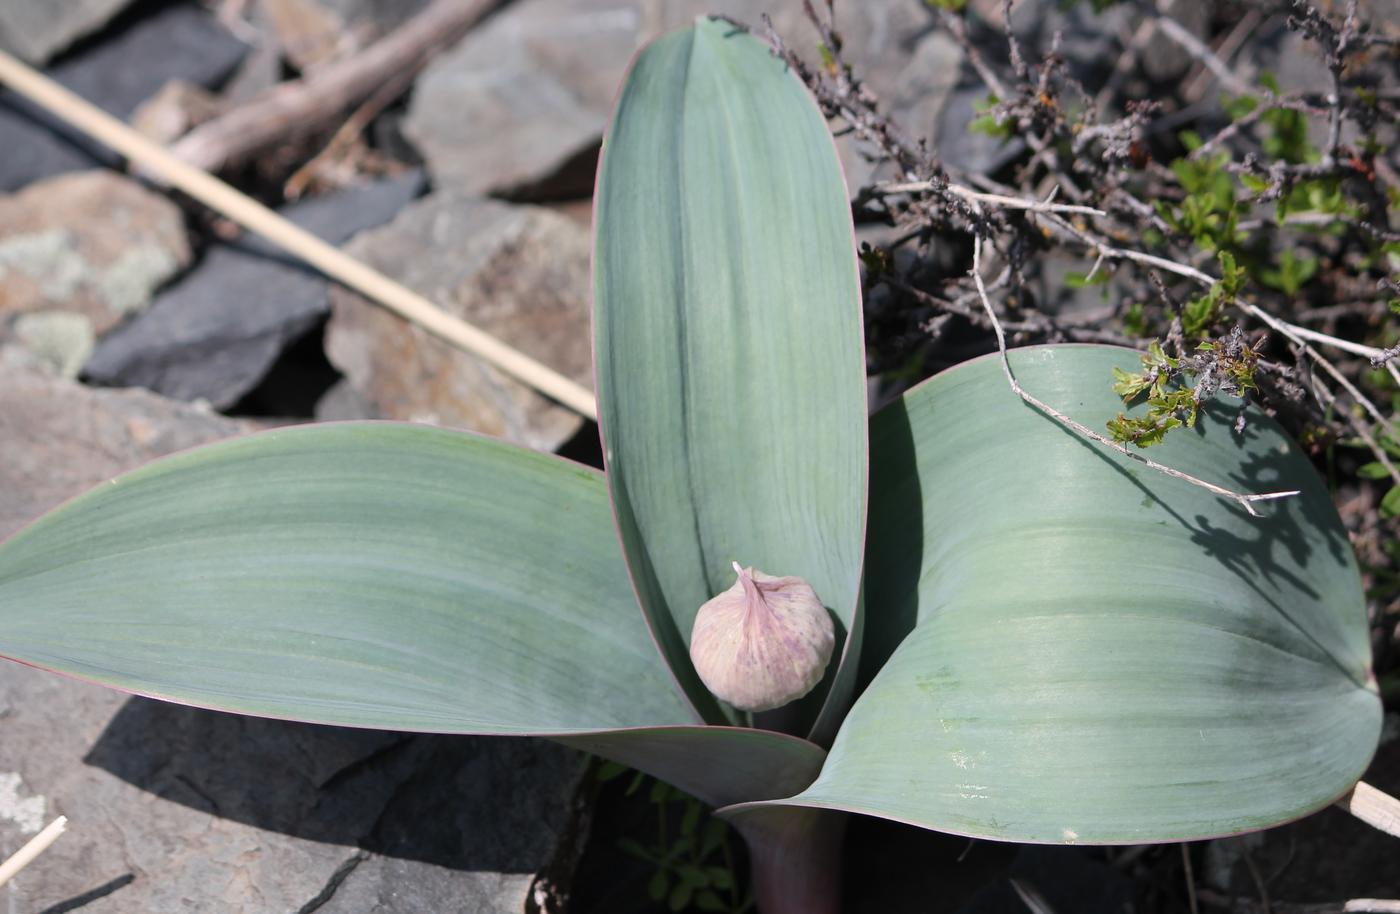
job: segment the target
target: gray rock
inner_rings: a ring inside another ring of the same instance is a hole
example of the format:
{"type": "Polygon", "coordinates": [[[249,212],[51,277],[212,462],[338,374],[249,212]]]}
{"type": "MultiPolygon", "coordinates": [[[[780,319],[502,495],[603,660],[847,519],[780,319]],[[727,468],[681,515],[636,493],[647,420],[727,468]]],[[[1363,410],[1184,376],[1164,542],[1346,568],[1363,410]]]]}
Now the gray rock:
{"type": "Polygon", "coordinates": [[[1016,136],[1008,140],[970,129],[971,123],[985,113],[978,109],[988,97],[988,90],[980,80],[968,73],[964,73],[964,78],[959,87],[950,96],[940,113],[934,150],[945,165],[972,172],[986,174],[993,173],[1025,151],[1026,143],[1016,136]]]}
{"type": "Polygon", "coordinates": [[[91,332],[100,335],[148,305],[155,290],[188,264],[191,256],[180,209],[165,198],[116,173],[98,170],[61,176],[38,182],[11,196],[0,198],[0,317],[52,309],[80,314],[91,323],[91,332]]]}
{"type": "Polygon", "coordinates": [[[960,81],[964,62],[964,52],[954,39],[943,30],[927,33],[919,42],[905,66],[895,79],[896,89],[890,97],[892,114],[911,137],[933,137],[946,107],[960,81]]]}
{"type": "MultiPolygon", "coordinates": [[[[137,106],[174,78],[209,88],[215,87],[236,67],[247,48],[225,30],[211,15],[193,3],[169,5],[96,45],[53,67],[47,74],[86,99],[122,119],[128,119],[137,106]]],[[[4,155],[0,157],[0,191],[9,191],[46,176],[102,165],[117,165],[116,156],[11,92],[0,93],[0,137],[5,137],[4,155]]],[[[45,5],[67,6],[67,0],[45,5]]]]}
{"type": "MultiPolygon", "coordinates": [[[[591,190],[598,144],[629,61],[642,44],[665,31],[686,25],[702,13],[716,12],[757,21],[753,4],[740,0],[524,0],[507,7],[429,65],[417,82],[403,130],[422,152],[437,183],[459,189],[536,200],[586,196],[591,190]]],[[[894,91],[915,42],[928,20],[927,12],[903,0],[874,0],[842,7],[839,24],[852,59],[865,65],[871,86],[886,97],[894,91]]],[[[765,6],[792,47],[815,58],[816,34],[802,18],[800,0],[775,0],[765,6]]],[[[855,185],[870,172],[853,153],[843,157],[855,185]]]]}
{"type": "Polygon", "coordinates": [[[1331,77],[1319,44],[1279,23],[1274,28],[1263,30],[1258,39],[1257,66],[1259,70],[1268,71],[1277,81],[1280,91],[1286,93],[1325,92],[1330,90],[1331,77]]]}
{"type": "MultiPolygon", "coordinates": [[[[1268,71],[1276,80],[1280,91],[1284,93],[1330,92],[1332,78],[1318,44],[1280,23],[1272,28],[1260,30],[1253,58],[1259,72],[1268,71]]],[[[1309,141],[1318,149],[1326,148],[1328,134],[1327,117],[1308,117],[1307,124],[1309,141]]],[[[1358,136],[1353,124],[1343,122],[1342,143],[1353,143],[1358,136]]]]}
{"type": "Polygon", "coordinates": [[[260,18],[266,21],[265,34],[272,36],[280,48],[284,59],[299,71],[304,73],[335,58],[358,44],[356,37],[349,31],[343,18],[316,0],[261,0],[257,8],[260,18]]]}
{"type": "Polygon", "coordinates": [[[1400,0],[1362,0],[1358,5],[1358,19],[1370,25],[1374,31],[1393,38],[1400,37],[1400,0]]]}
{"type": "Polygon", "coordinates": [[[1096,323],[1105,319],[1117,303],[1134,301],[1134,293],[1129,276],[1102,264],[1094,278],[1095,284],[1076,286],[1066,280],[1071,273],[1086,278],[1094,263],[1094,258],[1067,251],[1051,251],[1046,253],[1035,278],[1029,281],[1026,291],[1034,307],[1060,320],[1096,323]]]}
{"type": "MultiPolygon", "coordinates": [[[[103,385],[144,387],[181,400],[205,399],[220,409],[232,405],[259,382],[286,345],[313,327],[328,312],[327,280],[271,245],[256,238],[214,246],[193,271],[157,297],[149,310],[102,338],[84,372],[89,379],[103,385]]],[[[383,223],[413,198],[422,188],[422,175],[415,172],[283,208],[284,216],[333,244],[341,244],[356,232],[383,223]]]]}
{"type": "MultiPolygon", "coordinates": [[[[582,766],[577,754],[543,740],[474,737],[437,737],[317,726],[223,715],[138,699],[121,706],[83,761],[129,785],[188,809],[164,810],[176,816],[217,817],[223,828],[216,843],[191,842],[185,866],[196,869],[233,856],[229,851],[270,832],[280,851],[257,861],[258,893],[280,892],[260,910],[296,910],[326,891],[325,912],[521,911],[535,875],[555,865],[555,855],[576,856],[570,822],[582,766]],[[162,745],[152,751],[151,734],[160,734],[162,745]]],[[[149,887],[162,911],[194,886],[177,884],[149,887]]],[[[143,860],[149,870],[169,867],[152,854],[143,860]]]]}
{"type": "Polygon", "coordinates": [[[60,3],[49,0],[7,0],[0,8],[0,45],[30,63],[41,64],[80,38],[99,28],[129,4],[132,0],[66,0],[60,3]]]}
{"type": "Polygon", "coordinates": [[[303,73],[353,54],[403,24],[426,7],[429,0],[259,0],[248,16],[249,24],[263,36],[262,47],[273,51],[280,65],[283,60],[303,73]]]}
{"type": "Polygon", "coordinates": [[[384,34],[401,25],[428,5],[429,0],[320,0],[321,5],[337,13],[347,24],[352,31],[374,37],[384,34]]]}
{"type": "MultiPolygon", "coordinates": [[[[358,236],[347,249],[471,323],[582,384],[591,386],[591,353],[588,315],[590,242],[588,232],[574,220],[543,208],[505,204],[446,190],[418,201],[387,226],[358,236]]],[[[327,331],[327,354],[352,384],[383,416],[467,428],[543,450],[553,450],[579,430],[579,417],[486,365],[342,289],[332,292],[335,311],[327,331]]]]}
{"type": "Polygon", "coordinates": [[[314,409],[314,416],[317,421],[342,421],[376,419],[382,418],[374,404],[370,402],[346,379],[342,378],[330,387],[317,402],[314,409]]]}
{"type": "Polygon", "coordinates": [[[403,128],[407,137],[420,148],[437,184],[474,193],[531,191],[537,196],[576,196],[588,193],[591,162],[624,67],[643,39],[644,22],[634,4],[604,0],[528,0],[514,5],[471,32],[453,48],[438,56],[417,80],[403,128]]]}
{"type": "Polygon", "coordinates": [[[171,402],[142,391],[96,391],[61,379],[0,367],[0,494],[0,538],[65,499],[124,470],[160,455],[248,430],[247,425],[212,414],[209,410],[171,402]]]}
{"type": "Polygon", "coordinates": [[[221,86],[220,97],[229,106],[239,105],[248,102],[281,82],[283,77],[283,63],[281,51],[276,41],[265,35],[261,40],[251,46],[239,65],[221,86]]]}
{"type": "MultiPolygon", "coordinates": [[[[1181,45],[1158,33],[1142,50],[1142,67],[1153,80],[1167,80],[1183,76],[1196,61],[1195,57],[1181,45]]],[[[1163,5],[1163,11],[1199,39],[1207,39],[1214,5],[1188,0],[1176,0],[1163,5]]]]}
{"type": "MultiPolygon", "coordinates": [[[[523,911],[543,872],[565,879],[577,860],[587,812],[574,803],[581,767],[575,753],[539,740],[415,736],[251,719],[176,706],[125,695],[8,662],[0,662],[0,859],[12,852],[57,814],[70,817],[69,831],[44,856],[0,890],[0,905],[13,914],[78,909],[95,914],[256,911],[402,914],[523,911]]],[[[246,425],[144,392],[96,390],[23,372],[0,368],[0,537],[73,494],[157,455],[242,431],[246,425]]]]}
{"type": "MultiPolygon", "coordinates": [[[[1131,4],[1112,4],[1101,10],[1088,3],[1065,4],[1055,0],[1013,0],[1011,7],[1011,29],[1029,63],[1036,64],[1041,56],[1049,51],[1056,33],[1062,33],[1061,54],[1074,72],[1090,84],[1096,84],[1093,73],[1106,74],[1116,64],[1121,36],[1132,32],[1140,18],[1131,4]]],[[[986,27],[974,31],[973,37],[989,62],[1004,70],[1008,51],[1005,35],[1005,18],[1002,0],[971,0],[975,15],[970,18],[984,22],[986,27]]],[[[1177,0],[1183,4],[1194,0],[1177,0]]]]}

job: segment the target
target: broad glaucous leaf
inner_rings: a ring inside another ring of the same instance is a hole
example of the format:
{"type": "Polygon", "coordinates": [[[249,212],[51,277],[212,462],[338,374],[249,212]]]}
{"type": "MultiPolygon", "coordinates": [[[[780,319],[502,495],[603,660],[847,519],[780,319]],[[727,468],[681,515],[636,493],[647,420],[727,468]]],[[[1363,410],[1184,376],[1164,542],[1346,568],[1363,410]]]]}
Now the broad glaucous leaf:
{"type": "Polygon", "coordinates": [[[694,722],[638,616],[616,543],[601,475],[591,469],[487,438],[417,425],[355,423],[278,430],[224,442],[157,461],[83,495],[16,534],[0,547],[0,655],[136,693],[242,713],[353,726],[440,732],[544,733],[694,722]]]}
{"type": "MultiPolygon", "coordinates": [[[[595,335],[599,403],[608,475],[627,563],[650,624],[690,699],[712,722],[738,718],[707,693],[690,664],[686,647],[697,608],[735,582],[731,562],[805,579],[836,617],[847,645],[859,643],[858,598],[865,510],[867,423],[860,297],[849,205],[837,157],[824,120],[799,80],[757,40],[724,21],[700,19],[694,27],[660,38],[640,54],[627,78],[604,147],[596,200],[595,335]]],[[[813,725],[824,694],[828,699],[814,736],[827,740],[850,698],[858,653],[846,650],[847,663],[833,662],[825,680],[801,706],[798,730],[813,725]]]]}
{"type": "Polygon", "coordinates": [[[699,726],[654,647],[627,582],[600,473],[560,459],[465,433],[394,423],[345,423],[275,431],[224,442],[155,462],[83,495],[0,544],[0,656],[141,694],[238,713],[351,726],[450,733],[568,735],[562,742],[625,762],[719,804],[789,795],[811,782],[825,753],[807,741],[771,732],[699,726]]]}
{"type": "MultiPolygon", "coordinates": [[[[1302,495],[1261,505],[1258,519],[1238,505],[1093,444],[1022,402],[1010,391],[995,357],[960,365],[928,381],[876,416],[872,424],[872,486],[868,573],[867,686],[844,723],[820,777],[792,803],[868,813],[949,832],[1017,841],[1111,843],[1195,839],[1265,827],[1309,814],[1347,791],[1363,773],[1377,745],[1382,713],[1370,661],[1362,590],[1352,549],[1324,485],[1302,453],[1270,419],[1251,407],[1242,435],[1231,430],[1239,407],[1217,404],[1205,409],[1197,429],[1175,432],[1151,456],[1187,473],[1244,493],[1299,489],[1302,495]]],[[[1122,407],[1107,384],[1114,366],[1134,366],[1137,354],[1109,347],[1040,347],[1011,353],[1018,380],[1042,399],[1091,427],[1100,427],[1122,407]]]]}
{"type": "Polygon", "coordinates": [[[797,793],[813,781],[825,760],[825,751],[805,739],[766,730],[711,725],[635,729],[591,733],[561,738],[560,742],[646,771],[716,807],[751,800],[785,797],[797,793]]]}

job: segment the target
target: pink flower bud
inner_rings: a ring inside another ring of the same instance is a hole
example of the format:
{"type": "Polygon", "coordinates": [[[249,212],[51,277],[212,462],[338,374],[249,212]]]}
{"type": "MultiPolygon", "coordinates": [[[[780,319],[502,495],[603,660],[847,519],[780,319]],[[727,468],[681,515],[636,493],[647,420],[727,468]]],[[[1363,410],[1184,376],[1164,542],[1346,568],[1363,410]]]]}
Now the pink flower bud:
{"type": "Polygon", "coordinates": [[[834,628],[830,615],[808,583],[798,577],[774,577],[733,563],[739,578],[733,586],[703,604],[695,617],[689,653],[701,679],[713,694],[740,710],[763,711],[777,708],[805,695],[821,680],[834,648],[834,628]]]}

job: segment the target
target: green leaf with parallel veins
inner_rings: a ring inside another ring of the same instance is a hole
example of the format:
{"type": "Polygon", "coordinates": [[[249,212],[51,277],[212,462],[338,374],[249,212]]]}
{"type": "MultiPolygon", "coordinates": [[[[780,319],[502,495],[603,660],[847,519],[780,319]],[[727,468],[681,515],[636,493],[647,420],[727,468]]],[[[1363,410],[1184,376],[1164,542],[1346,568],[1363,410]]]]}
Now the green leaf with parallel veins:
{"type": "Polygon", "coordinates": [[[352,726],[454,733],[542,734],[645,770],[716,804],[788,795],[811,783],[825,756],[807,741],[767,731],[697,726],[648,635],[627,582],[600,473],[492,439],[422,426],[365,422],[289,429],[236,439],[152,463],[76,499],[0,545],[0,655],[125,690],[226,711],[352,726]]]}
{"type": "Polygon", "coordinates": [[[558,739],[567,745],[631,765],[673,785],[714,806],[786,796],[797,793],[813,781],[825,758],[825,752],[806,740],[766,730],[718,726],[680,726],[592,733],[558,739]]]}
{"type": "Polygon", "coordinates": [[[548,733],[692,722],[637,613],[615,538],[601,474],[586,468],[487,438],[420,426],[368,422],[279,430],[221,443],[158,461],[83,495],[0,545],[0,655],[114,687],[221,710],[342,725],[439,732],[548,733]]]}
{"type": "MultiPolygon", "coordinates": [[[[866,470],[866,416],[860,295],[848,197],[825,121],[799,81],[759,41],[722,21],[701,19],[693,28],[662,37],[640,54],[627,80],[605,145],[596,196],[595,333],[600,419],[612,492],[627,563],[650,623],[692,702],[713,721],[726,718],[694,673],[686,651],[695,613],[703,602],[734,584],[733,560],[767,573],[803,577],[837,618],[849,644],[856,641],[866,470]]],[[[829,737],[846,706],[856,664],[834,660],[827,676],[831,696],[818,731],[829,737]]],[[[799,710],[801,730],[816,718],[824,685],[799,710]]]]}
{"type": "MultiPolygon", "coordinates": [[[[1370,661],[1362,588],[1350,543],[1323,484],[1305,457],[1268,417],[1251,408],[1242,437],[1232,433],[1236,404],[1204,406],[1195,432],[1173,434],[1160,448],[1159,462],[1240,492],[1301,489],[1301,495],[1260,505],[1261,518],[1250,517],[1240,506],[1086,441],[1029,407],[1008,389],[996,359],[960,364],[909,393],[874,419],[866,667],[874,676],[843,724],[819,779],[794,800],[739,808],[797,805],[865,812],[949,832],[1019,841],[1108,843],[1189,840],[1265,827],[1306,815],[1347,792],[1363,773],[1378,742],[1382,712],[1370,661]]],[[[1103,381],[1113,367],[1132,367],[1135,353],[1104,347],[1043,347],[1012,352],[1018,380],[1031,392],[1092,428],[1121,406],[1103,381]]]]}

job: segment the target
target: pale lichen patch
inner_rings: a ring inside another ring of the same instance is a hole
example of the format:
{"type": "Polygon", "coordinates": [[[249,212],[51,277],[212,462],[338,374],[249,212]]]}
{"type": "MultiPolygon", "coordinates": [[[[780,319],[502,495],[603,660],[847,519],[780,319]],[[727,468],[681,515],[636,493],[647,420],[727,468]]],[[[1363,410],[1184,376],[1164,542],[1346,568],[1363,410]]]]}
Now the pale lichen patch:
{"type": "Polygon", "coordinates": [[[39,283],[42,294],[51,301],[62,302],[72,296],[84,282],[92,277],[92,268],[86,259],[74,249],[72,236],[65,230],[56,228],[16,236],[0,241],[0,276],[11,270],[24,274],[39,283]]]}
{"type": "Polygon", "coordinates": [[[95,347],[95,334],[91,321],[83,315],[61,310],[50,310],[22,314],[16,319],[13,328],[15,336],[26,348],[60,377],[75,379],[95,347]]]}
{"type": "Polygon", "coordinates": [[[43,828],[46,806],[45,798],[39,795],[21,798],[20,792],[23,782],[18,773],[0,773],[0,820],[7,820],[14,823],[25,835],[39,832],[43,828]]]}
{"type": "Polygon", "coordinates": [[[148,243],[134,246],[123,253],[97,276],[97,290],[110,308],[123,315],[141,310],[149,303],[155,290],[179,270],[180,262],[173,252],[160,244],[148,243]]]}

